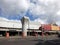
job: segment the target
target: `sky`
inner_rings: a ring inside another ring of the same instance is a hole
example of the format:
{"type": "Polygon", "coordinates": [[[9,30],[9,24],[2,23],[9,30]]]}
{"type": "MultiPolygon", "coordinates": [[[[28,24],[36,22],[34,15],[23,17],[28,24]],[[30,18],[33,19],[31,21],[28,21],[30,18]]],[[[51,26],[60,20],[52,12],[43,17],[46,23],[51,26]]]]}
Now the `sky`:
{"type": "Polygon", "coordinates": [[[0,20],[9,20],[18,21],[24,16],[30,17],[29,18],[30,20],[36,22],[40,22],[42,24],[48,24],[54,22],[59,25],[60,25],[60,0],[0,0],[0,20]]]}

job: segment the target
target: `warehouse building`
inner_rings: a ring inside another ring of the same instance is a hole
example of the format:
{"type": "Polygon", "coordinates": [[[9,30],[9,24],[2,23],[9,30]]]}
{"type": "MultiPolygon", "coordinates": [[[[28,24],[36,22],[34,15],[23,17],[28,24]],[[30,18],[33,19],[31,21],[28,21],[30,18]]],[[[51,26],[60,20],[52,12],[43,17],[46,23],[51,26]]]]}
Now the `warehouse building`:
{"type": "Polygon", "coordinates": [[[39,28],[41,24],[39,23],[41,22],[34,22],[29,20],[29,18],[24,16],[19,22],[15,21],[12,21],[0,20],[0,36],[9,36],[6,34],[9,34],[11,36],[15,36],[22,35],[22,32],[24,36],[26,36],[30,34],[33,30],[37,32],[39,32],[39,28]]]}

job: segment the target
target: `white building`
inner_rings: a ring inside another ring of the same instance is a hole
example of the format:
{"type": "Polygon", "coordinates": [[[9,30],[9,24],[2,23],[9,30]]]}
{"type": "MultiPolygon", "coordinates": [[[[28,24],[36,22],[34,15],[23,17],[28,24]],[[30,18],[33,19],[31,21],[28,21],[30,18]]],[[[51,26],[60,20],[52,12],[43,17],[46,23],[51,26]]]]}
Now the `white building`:
{"type": "MultiPolygon", "coordinates": [[[[0,20],[0,27],[12,28],[22,28],[22,24],[20,20],[19,22],[17,21],[12,21],[0,20]]],[[[28,28],[31,29],[39,29],[40,24],[41,26],[40,22],[29,21],[29,22],[28,26],[29,24],[28,28]]]]}
{"type": "MultiPolygon", "coordinates": [[[[19,21],[12,21],[0,20],[0,32],[3,31],[14,31],[12,32],[17,31],[19,31],[17,32],[22,31],[22,22],[21,21],[17,22],[19,21]]],[[[40,25],[40,22],[36,22],[32,21],[29,20],[28,25],[27,23],[28,27],[27,25],[27,32],[29,28],[30,31],[32,28],[32,30],[39,29],[40,25]]],[[[25,17],[24,16],[24,18],[25,18],[25,17]]]]}

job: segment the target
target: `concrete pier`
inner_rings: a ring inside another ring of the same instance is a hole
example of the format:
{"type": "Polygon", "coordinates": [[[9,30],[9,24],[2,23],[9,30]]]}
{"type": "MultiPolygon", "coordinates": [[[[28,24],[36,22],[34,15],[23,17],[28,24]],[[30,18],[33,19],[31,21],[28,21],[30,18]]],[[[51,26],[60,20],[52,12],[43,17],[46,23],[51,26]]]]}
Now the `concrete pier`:
{"type": "Polygon", "coordinates": [[[24,16],[21,20],[22,24],[22,36],[25,37],[27,36],[27,32],[29,20],[29,18],[24,16]]]}

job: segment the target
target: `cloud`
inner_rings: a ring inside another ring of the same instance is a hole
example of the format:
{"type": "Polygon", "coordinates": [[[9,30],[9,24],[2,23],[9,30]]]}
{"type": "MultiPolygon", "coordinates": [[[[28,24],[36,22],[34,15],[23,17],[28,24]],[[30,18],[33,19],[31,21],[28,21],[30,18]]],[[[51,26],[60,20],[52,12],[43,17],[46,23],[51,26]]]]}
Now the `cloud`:
{"type": "Polygon", "coordinates": [[[8,19],[6,18],[0,17],[0,21],[8,21],[8,19]]]}
{"type": "Polygon", "coordinates": [[[58,10],[56,14],[59,16],[60,16],[60,9],[59,12],[58,10]]]}
{"type": "Polygon", "coordinates": [[[32,3],[31,2],[31,7],[30,12],[34,15],[40,15],[44,14],[45,15],[53,13],[51,14],[53,14],[59,10],[60,6],[58,5],[60,5],[60,1],[58,0],[36,0],[34,1],[35,0],[31,1],[32,3]],[[34,2],[35,2],[35,3],[34,4],[34,2]]]}
{"type": "Polygon", "coordinates": [[[33,21],[35,22],[40,22],[42,24],[46,24],[46,20],[42,20],[38,18],[33,21]]]}
{"type": "Polygon", "coordinates": [[[3,1],[0,0],[1,4],[0,2],[0,10],[1,8],[0,12],[1,10],[1,15],[8,18],[9,16],[16,15],[24,16],[25,15],[27,10],[28,10],[29,6],[29,1],[27,0],[1,0],[3,1]]]}
{"type": "Polygon", "coordinates": [[[19,20],[10,20],[6,18],[2,17],[0,17],[0,21],[7,21],[18,22],[22,22],[19,20]]]}
{"type": "MultiPolygon", "coordinates": [[[[0,0],[0,16],[2,16],[2,17],[6,17],[6,18],[13,18],[13,17],[17,16],[18,19],[18,14],[20,17],[23,17],[24,15],[26,15],[27,11],[29,12],[29,14],[31,14],[32,15],[32,17],[38,17],[35,20],[39,20],[41,22],[51,23],[51,22],[60,22],[59,18],[60,19],[60,0],[0,0]],[[29,11],[28,10],[29,10],[29,11]]],[[[28,14],[27,15],[28,15],[28,14]]],[[[31,18],[31,17],[30,17],[31,18]]]]}
{"type": "Polygon", "coordinates": [[[60,21],[57,21],[56,24],[60,26],[60,21]]]}
{"type": "Polygon", "coordinates": [[[31,4],[30,13],[33,13],[31,14],[36,16],[37,15],[45,14],[44,8],[41,7],[41,6],[33,4],[31,4]]]}
{"type": "Polygon", "coordinates": [[[44,20],[42,19],[46,20],[47,23],[57,22],[58,21],[59,23],[60,15],[60,0],[32,0],[31,3],[30,13],[34,16],[33,17],[39,16],[37,17],[41,19],[39,20],[44,20]]]}

